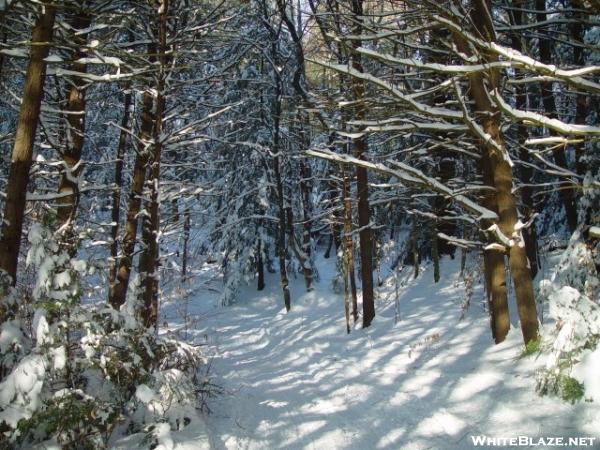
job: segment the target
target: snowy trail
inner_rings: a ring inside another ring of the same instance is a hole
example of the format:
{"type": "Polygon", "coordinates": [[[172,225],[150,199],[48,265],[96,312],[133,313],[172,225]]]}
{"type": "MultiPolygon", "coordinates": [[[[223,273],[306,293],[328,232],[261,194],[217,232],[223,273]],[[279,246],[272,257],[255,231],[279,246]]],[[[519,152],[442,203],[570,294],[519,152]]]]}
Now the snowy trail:
{"type": "MultiPolygon", "coordinates": [[[[331,292],[329,274],[324,274],[315,291],[306,294],[299,279],[292,290],[293,310],[286,315],[281,303],[276,276],[271,278],[267,289],[261,293],[247,289],[241,303],[233,307],[210,310],[196,332],[200,340],[208,338],[209,353],[213,355],[212,378],[226,390],[226,394],[210,401],[213,413],[206,418],[211,450],[256,449],[472,449],[471,435],[485,435],[498,437],[527,436],[597,436],[600,429],[600,412],[597,404],[581,403],[573,406],[552,398],[540,398],[534,392],[533,369],[543,363],[532,358],[517,359],[521,351],[520,331],[513,328],[506,342],[497,346],[492,345],[486,316],[478,302],[482,294],[476,292],[465,320],[460,320],[464,289],[456,283],[455,261],[446,261],[442,271],[444,278],[435,286],[428,271],[415,282],[410,282],[400,291],[402,320],[394,325],[393,285],[380,288],[376,319],[368,331],[357,328],[349,335],[345,334],[342,297],[331,292]]],[[[193,434],[199,430],[184,430],[180,449],[205,448],[193,434]]],[[[207,300],[197,299],[192,306],[195,311],[208,311],[207,300]]]]}

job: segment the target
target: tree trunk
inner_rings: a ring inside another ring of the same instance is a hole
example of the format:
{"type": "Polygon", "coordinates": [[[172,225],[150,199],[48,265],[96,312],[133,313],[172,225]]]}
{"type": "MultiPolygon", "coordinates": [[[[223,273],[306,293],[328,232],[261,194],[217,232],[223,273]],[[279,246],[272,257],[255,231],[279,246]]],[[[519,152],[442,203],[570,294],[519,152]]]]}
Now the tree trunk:
{"type": "MultiPolygon", "coordinates": [[[[362,167],[356,167],[358,207],[358,218],[361,261],[361,272],[363,307],[363,327],[369,327],[375,315],[373,280],[372,231],[370,225],[370,211],[367,168],[362,167]]],[[[355,117],[357,121],[365,120],[366,116],[364,81],[353,77],[351,82],[354,97],[357,102],[355,117]]],[[[363,10],[363,0],[352,0],[352,12],[355,25],[353,30],[356,35],[362,34],[363,10]]],[[[363,159],[367,144],[365,135],[354,140],[353,153],[356,158],[363,159]]],[[[362,73],[362,66],[360,54],[356,53],[352,55],[352,68],[362,73]]],[[[361,42],[357,40],[352,42],[356,48],[360,46],[361,42]]]]}
{"type": "MultiPolygon", "coordinates": [[[[311,234],[310,191],[311,193],[310,184],[311,172],[310,167],[304,160],[300,160],[300,172],[301,176],[300,187],[302,195],[302,209],[303,213],[302,236],[302,253],[306,259],[303,266],[303,272],[307,291],[311,291],[313,289],[312,285],[314,276],[311,261],[311,234]]],[[[301,129],[301,134],[305,131],[301,129]]]]}
{"type": "Polygon", "coordinates": [[[350,192],[350,177],[346,166],[342,163],[341,168],[342,182],[342,192],[344,212],[344,237],[343,241],[344,251],[344,259],[347,265],[347,276],[349,277],[352,309],[352,316],[355,323],[358,319],[357,290],[355,274],[354,247],[352,232],[352,204],[350,192]]]}
{"type": "Polygon", "coordinates": [[[149,157],[149,148],[152,144],[153,114],[153,94],[147,89],[143,95],[143,103],[141,116],[140,135],[139,143],[132,174],[132,182],[128,202],[128,206],[122,242],[122,255],[119,261],[117,273],[117,281],[110,295],[110,304],[118,310],[125,302],[133,261],[135,246],[137,237],[138,219],[146,174],[146,168],[149,157]]]}
{"type": "Polygon", "coordinates": [[[190,234],[191,226],[191,215],[190,208],[186,207],[184,211],[183,237],[182,262],[182,281],[184,284],[187,280],[188,256],[189,250],[188,252],[190,234]]]}
{"type": "Polygon", "coordinates": [[[330,179],[335,175],[331,171],[328,175],[329,179],[328,183],[329,195],[329,208],[333,210],[331,217],[331,230],[332,240],[335,247],[336,256],[342,244],[341,239],[343,216],[343,198],[341,204],[342,206],[338,208],[337,203],[339,189],[339,183],[330,179]]]}
{"type": "Polygon", "coordinates": [[[434,282],[438,283],[440,279],[440,262],[438,242],[438,236],[437,238],[438,231],[438,227],[437,220],[431,220],[431,245],[432,257],[434,272],[434,282]]]}
{"type": "MultiPolygon", "coordinates": [[[[481,124],[484,132],[491,137],[492,142],[496,145],[489,142],[482,143],[482,156],[484,165],[488,165],[496,192],[497,211],[499,216],[498,224],[499,230],[514,243],[508,249],[509,263],[515,289],[516,297],[522,332],[525,344],[538,337],[538,321],[530,268],[520,230],[514,230],[518,220],[516,203],[513,193],[513,177],[511,165],[504,156],[506,151],[505,145],[498,119],[498,112],[491,102],[487,93],[487,89],[481,74],[473,74],[469,76],[470,82],[470,91],[477,113],[477,117],[481,124]]],[[[474,7],[472,18],[479,34],[491,41],[496,40],[493,25],[489,20],[491,16],[491,10],[490,1],[473,1],[474,7]]],[[[470,49],[460,35],[454,34],[455,40],[458,49],[466,54],[471,54],[470,49]]],[[[487,74],[489,85],[495,87],[498,83],[498,73],[491,69],[487,74]]]]}
{"type": "Polygon", "coordinates": [[[416,215],[413,214],[411,231],[410,238],[411,249],[413,262],[414,274],[414,279],[418,278],[419,274],[420,259],[419,255],[418,238],[418,220],[416,215]]]}
{"type": "Polygon", "coordinates": [[[274,121],[274,131],[273,144],[275,155],[273,159],[275,180],[277,194],[278,210],[278,227],[277,250],[279,262],[280,276],[281,286],[284,299],[284,305],[288,313],[291,308],[291,300],[289,288],[289,282],[286,267],[286,216],[285,207],[284,188],[281,173],[281,163],[280,159],[281,155],[280,136],[281,100],[281,80],[277,79],[277,89],[275,102],[274,121]]]}
{"type": "Polygon", "coordinates": [[[260,291],[264,290],[265,286],[264,271],[263,250],[262,239],[259,238],[257,248],[258,246],[257,253],[257,272],[258,276],[257,283],[257,290],[260,291]]]}
{"type": "MultiPolygon", "coordinates": [[[[81,76],[70,76],[67,81],[70,87],[67,98],[67,134],[66,146],[63,156],[64,165],[59,182],[58,190],[59,196],[57,204],[57,215],[58,225],[71,227],[79,199],[79,184],[78,177],[81,172],[81,158],[84,142],[86,103],[85,95],[87,82],[81,76]]],[[[84,74],[87,70],[87,65],[76,61],[87,56],[83,49],[86,44],[87,38],[83,35],[79,35],[76,31],[88,28],[92,20],[90,15],[83,11],[78,11],[71,21],[73,44],[75,48],[69,70],[84,74]]],[[[69,232],[64,230],[68,240],[69,232]]]]}
{"type": "MultiPolygon", "coordinates": [[[[32,44],[25,80],[22,100],[12,153],[10,169],[7,184],[7,188],[0,241],[0,270],[4,270],[11,278],[14,286],[16,284],[17,266],[18,261],[29,177],[29,173],[32,161],[33,149],[42,101],[46,69],[46,63],[45,59],[49,53],[49,47],[52,39],[55,16],[55,7],[51,4],[44,4],[42,14],[37,20],[32,33],[32,44]]],[[[0,317],[0,323],[4,322],[4,317],[0,317]]]]}
{"type": "MultiPolygon", "coordinates": [[[[0,82],[2,82],[3,76],[4,63],[5,59],[5,55],[2,53],[0,53],[0,82]]],[[[7,40],[7,32],[5,28],[2,33],[2,42],[3,46],[6,46],[7,40]]],[[[4,22],[4,15],[3,15],[1,16],[0,17],[0,22],[4,22]]]]}
{"type": "MultiPolygon", "coordinates": [[[[574,232],[577,226],[577,211],[575,201],[576,184],[570,183],[570,187],[560,187],[559,194],[565,209],[567,224],[571,233],[574,232]]],[[[551,82],[541,82],[541,88],[542,102],[547,116],[550,118],[558,118],[554,93],[551,82]]],[[[547,64],[551,64],[552,60],[552,51],[550,38],[542,31],[539,31],[539,49],[541,62],[547,64]]],[[[557,146],[552,146],[552,152],[556,165],[564,168],[568,168],[564,148],[557,146]]],[[[547,20],[546,8],[546,4],[545,0],[536,0],[537,18],[538,22],[543,22],[547,20]]]]}
{"type": "MultiPolygon", "coordinates": [[[[525,222],[529,221],[535,212],[533,197],[533,189],[531,186],[533,179],[533,169],[524,163],[519,170],[521,181],[523,185],[520,190],[525,222]]],[[[534,222],[531,225],[523,230],[523,237],[525,244],[526,251],[530,264],[532,278],[535,278],[539,268],[539,264],[537,238],[536,228],[534,222]]],[[[519,152],[520,159],[524,162],[530,162],[530,156],[528,150],[523,147],[525,141],[528,137],[527,127],[520,122],[517,126],[517,139],[521,146],[519,152]]],[[[526,88],[518,83],[515,87],[515,105],[518,110],[526,110],[527,97],[526,88]]],[[[524,1],[520,0],[515,3],[515,9],[511,11],[512,17],[512,23],[518,27],[523,24],[523,13],[521,9],[524,1]]],[[[523,53],[522,37],[519,32],[512,32],[511,37],[512,47],[518,51],[523,53]]],[[[521,71],[516,70],[517,74],[521,71]]]]}
{"type": "Polygon", "coordinates": [[[277,250],[279,262],[280,274],[280,278],[285,307],[288,312],[291,308],[291,301],[289,289],[289,281],[287,276],[286,263],[286,241],[285,237],[286,233],[286,218],[284,202],[284,197],[283,184],[280,171],[280,160],[279,156],[274,157],[275,178],[277,191],[279,215],[278,229],[277,250]]]}
{"type": "Polygon", "coordinates": [[[132,96],[129,84],[126,88],[124,102],[124,112],[121,123],[121,128],[118,145],[116,153],[114,187],[112,198],[112,203],[111,218],[112,222],[111,231],[111,258],[109,264],[109,299],[113,290],[117,275],[117,262],[119,245],[118,240],[120,225],[120,208],[122,191],[124,159],[129,139],[129,135],[126,130],[130,129],[131,104],[132,96]]]}
{"type": "MultiPolygon", "coordinates": [[[[503,253],[497,250],[491,249],[483,251],[485,285],[490,317],[490,325],[493,337],[496,344],[503,342],[510,329],[510,318],[508,304],[508,298],[506,278],[505,258],[503,253]]],[[[480,159],[480,171],[483,176],[483,181],[486,186],[494,187],[494,181],[492,171],[488,160],[484,158],[480,159]]],[[[498,208],[496,195],[496,191],[485,191],[482,202],[484,207],[494,212],[498,213],[498,208]]],[[[493,224],[490,220],[483,223],[483,228],[488,228],[493,224]]]]}
{"type": "Polygon", "coordinates": [[[167,57],[167,19],[169,11],[169,0],[162,0],[160,3],[158,23],[158,48],[159,70],[156,86],[156,109],[154,117],[152,156],[148,183],[150,190],[149,199],[146,203],[147,216],[145,216],[143,234],[144,247],[140,256],[139,271],[143,289],[143,302],[142,321],[147,328],[157,327],[158,313],[159,265],[160,207],[159,199],[160,189],[160,175],[162,148],[163,119],[165,108],[165,96],[167,57]]]}
{"type": "MultiPolygon", "coordinates": [[[[582,11],[574,11],[572,17],[573,21],[569,26],[570,35],[573,47],[573,65],[576,67],[585,67],[584,40],[585,31],[583,21],[586,16],[582,11]]],[[[583,93],[577,93],[576,98],[576,108],[575,123],[579,125],[585,125],[587,114],[587,95],[583,93]]],[[[578,175],[584,176],[587,171],[587,165],[584,160],[585,148],[584,142],[574,144],[575,148],[576,162],[576,170],[578,175]]],[[[585,7],[580,1],[573,1],[573,6],[584,11],[585,7]]]]}

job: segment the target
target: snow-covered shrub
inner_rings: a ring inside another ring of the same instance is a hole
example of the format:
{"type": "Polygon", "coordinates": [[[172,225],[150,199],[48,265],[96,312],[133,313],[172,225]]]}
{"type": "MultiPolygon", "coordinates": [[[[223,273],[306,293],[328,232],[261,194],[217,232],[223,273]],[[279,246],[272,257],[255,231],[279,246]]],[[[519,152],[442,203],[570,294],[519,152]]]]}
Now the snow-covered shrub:
{"type": "Polygon", "coordinates": [[[65,449],[97,449],[106,447],[109,439],[117,433],[141,432],[153,424],[165,423],[168,428],[179,429],[191,420],[202,383],[198,378],[199,367],[205,363],[198,349],[178,341],[156,335],[153,330],[147,329],[126,309],[118,311],[106,306],[94,306],[80,304],[81,289],[79,280],[89,274],[86,262],[75,258],[64,249],[47,228],[34,223],[29,236],[31,247],[26,261],[38,268],[38,277],[34,289],[35,313],[31,348],[19,347],[19,328],[10,321],[4,324],[0,336],[0,347],[4,359],[11,345],[16,356],[11,370],[0,385],[0,422],[5,433],[0,438],[0,446],[5,443],[14,448],[30,448],[43,442],[51,442],[65,449]]]}
{"type": "MultiPolygon", "coordinates": [[[[540,294],[549,303],[549,315],[554,321],[554,326],[545,338],[548,355],[546,367],[538,373],[537,388],[541,394],[556,394],[571,402],[575,401],[583,396],[583,388],[587,397],[600,390],[599,378],[588,379],[584,376],[589,371],[584,367],[587,355],[594,352],[600,341],[600,305],[598,301],[598,292],[599,282],[592,252],[581,238],[578,231],[573,236],[557,267],[551,280],[541,280],[540,285],[540,294]]],[[[594,400],[600,401],[600,396],[594,400]]]]}
{"type": "Polygon", "coordinates": [[[17,362],[30,350],[31,343],[24,331],[22,322],[13,314],[17,307],[17,290],[11,286],[10,277],[4,272],[0,270],[0,300],[0,308],[7,308],[2,312],[2,316],[6,317],[5,322],[0,324],[0,379],[4,378],[14,367],[17,362]]]}

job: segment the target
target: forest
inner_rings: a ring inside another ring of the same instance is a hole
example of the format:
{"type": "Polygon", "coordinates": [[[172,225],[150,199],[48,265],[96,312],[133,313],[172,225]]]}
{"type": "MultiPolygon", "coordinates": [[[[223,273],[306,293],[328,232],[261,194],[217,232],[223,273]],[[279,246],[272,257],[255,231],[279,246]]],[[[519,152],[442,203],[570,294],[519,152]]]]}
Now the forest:
{"type": "Polygon", "coordinates": [[[600,82],[600,1],[593,0],[0,0],[0,449],[30,449],[428,449],[513,448],[515,444],[540,448],[600,446],[600,82]]]}

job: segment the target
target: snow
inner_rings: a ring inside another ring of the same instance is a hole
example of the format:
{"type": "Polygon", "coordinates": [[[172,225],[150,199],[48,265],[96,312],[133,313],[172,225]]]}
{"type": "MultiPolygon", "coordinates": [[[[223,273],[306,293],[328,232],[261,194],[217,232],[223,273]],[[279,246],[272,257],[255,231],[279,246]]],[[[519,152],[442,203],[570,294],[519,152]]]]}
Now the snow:
{"type": "Polygon", "coordinates": [[[155,447],[156,450],[174,450],[174,444],[171,435],[170,426],[166,423],[158,423],[154,431],[154,434],[158,442],[158,446],[155,447]]]}
{"type": "Polygon", "coordinates": [[[39,309],[34,312],[33,325],[32,327],[35,331],[35,338],[38,345],[42,345],[49,342],[50,338],[49,334],[50,332],[50,328],[46,318],[42,310],[39,309]]]}
{"type": "Polygon", "coordinates": [[[6,55],[8,56],[22,58],[27,58],[28,54],[26,50],[24,49],[13,48],[11,49],[2,49],[0,50],[0,54],[6,55]]]}
{"type": "Polygon", "coordinates": [[[61,288],[68,286],[71,282],[71,277],[69,272],[67,271],[62,271],[64,272],[57,273],[55,276],[55,280],[54,280],[56,287],[61,288]]]}
{"type": "Polygon", "coordinates": [[[19,362],[18,367],[9,374],[0,385],[0,422],[5,422],[9,425],[14,428],[19,421],[24,418],[29,418],[39,407],[41,403],[40,394],[43,386],[46,369],[45,359],[39,355],[32,354],[25,357],[19,362]]]}
{"type": "Polygon", "coordinates": [[[574,368],[571,375],[580,382],[584,384],[586,398],[591,399],[595,402],[600,402],[600,347],[597,347],[594,351],[588,352],[574,368]]]}
{"type": "MultiPolygon", "coordinates": [[[[194,426],[171,434],[175,449],[415,449],[472,449],[471,436],[596,436],[600,425],[600,410],[597,403],[581,402],[572,406],[556,398],[538,396],[535,392],[535,371],[545,365],[542,358],[519,358],[523,348],[519,326],[514,322],[506,341],[499,345],[493,345],[481,287],[476,289],[464,319],[460,320],[465,299],[465,287],[457,278],[459,260],[442,259],[442,280],[436,285],[427,267],[417,280],[412,281],[412,269],[400,273],[399,301],[402,320],[395,324],[395,285],[393,276],[377,290],[377,316],[369,329],[355,327],[349,335],[345,333],[343,296],[332,293],[333,261],[317,257],[321,280],[309,294],[303,290],[301,276],[291,282],[292,308],[286,315],[276,274],[268,274],[266,290],[257,293],[252,285],[241,291],[237,305],[218,308],[218,294],[204,291],[189,299],[187,322],[179,318],[182,298],[165,305],[163,317],[173,331],[195,336],[196,343],[205,345],[212,360],[211,379],[226,392],[208,402],[213,413],[205,417],[205,426],[194,426]],[[190,320],[198,324],[188,331],[186,325],[190,320]]],[[[581,377],[586,380],[598,373],[597,353],[589,357],[590,363],[581,364],[581,377]]]]}
{"type": "Polygon", "coordinates": [[[10,320],[0,324],[0,354],[4,355],[14,346],[22,346],[24,341],[25,341],[25,337],[18,321],[14,320],[10,320]]]}
{"type": "Polygon", "coordinates": [[[464,195],[455,192],[435,179],[426,175],[421,171],[409,165],[397,161],[387,160],[386,164],[374,163],[350,156],[336,153],[325,149],[310,149],[305,152],[307,155],[342,163],[349,163],[354,165],[363,167],[395,177],[404,184],[430,189],[447,196],[452,199],[465,208],[478,215],[478,220],[497,220],[497,214],[473,201],[464,195]]]}
{"type": "Polygon", "coordinates": [[[145,404],[147,404],[151,402],[155,399],[156,395],[154,391],[151,388],[144,384],[142,384],[137,387],[136,392],[136,398],[140,401],[145,404]]]}
{"type": "Polygon", "coordinates": [[[51,353],[53,358],[53,362],[54,370],[61,370],[66,367],[67,359],[66,350],[64,346],[60,346],[51,350],[51,353]]]}
{"type": "Polygon", "coordinates": [[[59,63],[63,62],[63,59],[58,55],[50,55],[44,59],[48,63],[59,63]]]}
{"type": "Polygon", "coordinates": [[[497,90],[490,91],[490,96],[499,108],[514,120],[520,121],[537,125],[543,126],[562,134],[581,136],[596,136],[600,135],[600,127],[596,126],[588,125],[571,124],[563,122],[558,119],[549,118],[541,114],[530,111],[522,111],[512,107],[505,101],[497,90]]]}

